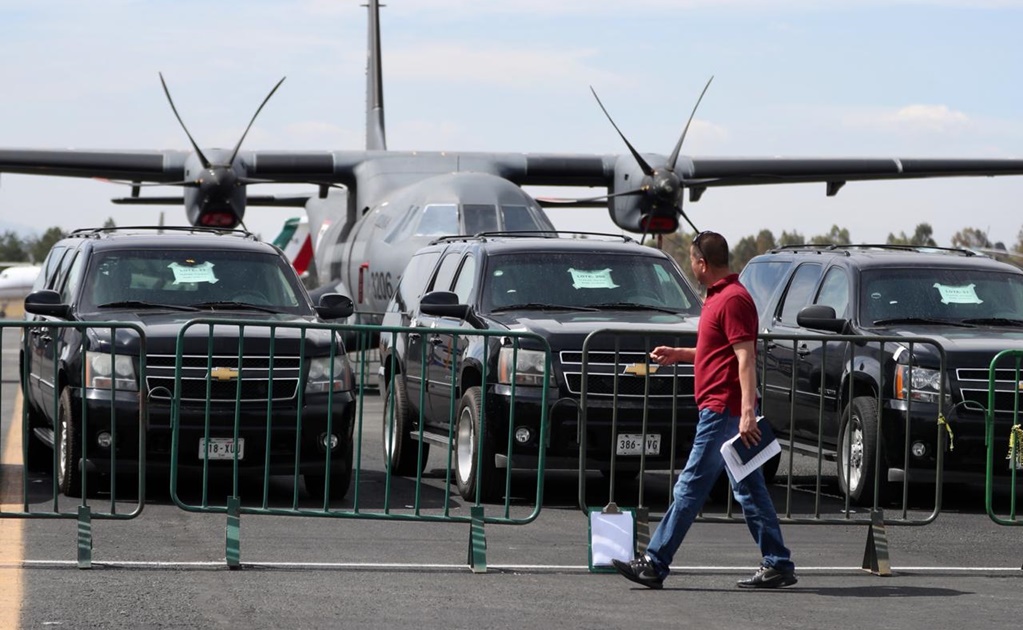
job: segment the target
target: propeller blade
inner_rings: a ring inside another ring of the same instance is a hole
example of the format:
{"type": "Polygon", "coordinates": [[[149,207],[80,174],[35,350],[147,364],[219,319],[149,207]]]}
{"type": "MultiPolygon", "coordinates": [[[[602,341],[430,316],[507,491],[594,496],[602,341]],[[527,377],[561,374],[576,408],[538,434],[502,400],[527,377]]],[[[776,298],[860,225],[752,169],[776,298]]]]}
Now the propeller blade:
{"type": "Polygon", "coordinates": [[[706,84],[697,101],[686,124],[684,129],[678,142],[668,160],[668,168],[674,170],[680,151],[689,128],[702,99],[714,78],[712,75],[706,84]]]}
{"type": "Polygon", "coordinates": [[[210,162],[199,147],[188,130],[177,110],[163,76],[161,71],[159,75],[163,89],[174,114],[189,140],[200,160],[204,168],[209,168],[210,162]]]}
{"type": "Polygon", "coordinates": [[[590,86],[591,91],[609,121],[618,133],[642,169],[645,175],[652,176],[654,172],[653,168],[647,163],[639,153],[631,144],[615,123],[603,105],[593,87],[590,86]]]}
{"type": "Polygon", "coordinates": [[[700,231],[689,218],[683,210],[679,207],[678,211],[680,215],[693,229],[695,233],[699,235],[700,231]]]}
{"type": "Polygon", "coordinates": [[[256,111],[235,147],[231,155],[228,165],[232,165],[246,136],[255,120],[265,105],[284,81],[286,77],[282,77],[270,91],[256,111]]]}

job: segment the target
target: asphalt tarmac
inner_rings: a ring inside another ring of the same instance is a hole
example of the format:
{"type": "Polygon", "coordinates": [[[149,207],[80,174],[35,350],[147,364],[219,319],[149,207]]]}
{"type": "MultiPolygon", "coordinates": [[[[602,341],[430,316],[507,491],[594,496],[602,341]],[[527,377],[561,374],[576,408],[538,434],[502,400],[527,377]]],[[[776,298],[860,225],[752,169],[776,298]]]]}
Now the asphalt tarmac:
{"type": "MultiPolygon", "coordinates": [[[[948,488],[940,515],[929,525],[893,525],[885,528],[893,575],[881,578],[861,569],[868,531],[862,511],[847,515],[854,524],[820,525],[785,524],[783,530],[797,566],[799,584],[780,591],[744,591],[734,582],[753,573],[760,558],[743,524],[698,522],[689,533],[662,591],[645,590],[611,573],[592,573],[588,567],[588,520],[577,505],[578,481],[573,473],[551,473],[545,478],[542,508],[534,521],[521,525],[488,524],[485,528],[487,572],[475,574],[466,562],[471,533],[468,525],[349,518],[242,515],[240,522],[240,570],[228,570],[225,560],[226,515],[187,512],[173,504],[164,479],[152,478],[143,512],[135,520],[93,520],[92,569],[78,569],[77,520],[0,518],[0,627],[119,628],[397,628],[638,628],[659,627],[744,628],[947,628],[1016,626],[1023,554],[1019,529],[995,524],[984,511],[983,488],[948,488]]],[[[4,517],[22,509],[20,452],[10,452],[18,438],[17,331],[5,331],[0,372],[0,494],[4,517]]],[[[380,398],[368,393],[365,400],[364,471],[358,490],[367,507],[381,504],[380,398]]],[[[782,484],[771,487],[780,511],[801,518],[814,514],[815,461],[798,459],[791,494],[782,484]]],[[[446,489],[443,455],[433,449],[420,499],[433,510],[447,498],[451,514],[466,515],[470,506],[446,489]]],[[[31,511],[52,509],[50,473],[27,475],[31,511]]],[[[671,482],[665,473],[644,479],[644,496],[653,513],[664,510],[671,482]]],[[[846,518],[832,478],[824,477],[819,505],[824,518],[846,518]]],[[[933,489],[914,489],[906,519],[917,524],[925,519],[933,504],[933,489]]],[[[532,480],[516,478],[512,513],[529,514],[532,480]]],[[[608,500],[600,474],[587,476],[587,503],[600,506],[608,500]]],[[[270,488],[271,502],[288,503],[293,487],[289,478],[273,478],[270,488]]],[[[411,481],[395,480],[392,499],[402,508],[414,502],[411,481]]],[[[637,486],[620,487],[615,499],[623,506],[637,501],[637,486]]],[[[261,480],[244,480],[242,497],[261,494],[261,480]]],[[[725,503],[708,503],[706,515],[722,515],[725,503]]],[[[211,496],[228,493],[230,484],[214,484],[211,496]]],[[[74,502],[61,499],[60,510],[74,512],[74,502]]],[[[1004,512],[1009,506],[1003,492],[996,504],[1004,512]]],[[[487,515],[498,514],[503,506],[486,505],[487,515]]],[[[902,514],[892,507],[885,515],[895,519],[902,514]]],[[[302,494],[302,505],[316,505],[302,494]]]]}

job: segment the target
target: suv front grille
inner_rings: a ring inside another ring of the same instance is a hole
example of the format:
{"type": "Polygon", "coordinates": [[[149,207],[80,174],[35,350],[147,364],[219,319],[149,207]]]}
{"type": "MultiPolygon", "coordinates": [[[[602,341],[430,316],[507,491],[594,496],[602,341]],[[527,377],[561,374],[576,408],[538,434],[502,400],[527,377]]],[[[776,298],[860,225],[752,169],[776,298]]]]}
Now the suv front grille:
{"type": "MultiPolygon", "coordinates": [[[[186,355],[182,357],[181,380],[181,399],[185,401],[207,401],[207,380],[209,380],[209,401],[234,403],[238,394],[238,387],[241,382],[240,402],[266,402],[270,396],[275,401],[289,400],[296,397],[300,380],[299,361],[297,357],[275,356],[273,362],[273,384],[270,383],[270,356],[243,356],[241,373],[237,377],[232,373],[238,370],[238,358],[234,356],[213,356],[211,360],[204,355],[186,355]],[[209,366],[225,374],[224,378],[207,378],[209,366]]],[[[175,385],[175,355],[149,355],[147,359],[147,387],[153,399],[169,400],[173,394],[175,385]]]]}
{"type": "MultiPolygon", "coordinates": [[[[974,411],[979,411],[978,405],[986,410],[989,403],[989,370],[985,368],[960,368],[955,371],[960,390],[962,400],[971,402],[968,408],[974,411]]],[[[1016,402],[1020,391],[1023,386],[1023,381],[1016,379],[1018,373],[1013,369],[995,369],[995,412],[1011,414],[1017,404],[1023,409],[1023,401],[1016,402]]],[[[1018,375],[1023,376],[1023,371],[1018,375]]]]}
{"type": "MultiPolygon", "coordinates": [[[[649,375],[649,397],[654,398],[673,397],[694,398],[694,383],[693,368],[691,364],[663,367],[649,362],[647,353],[638,351],[619,351],[615,363],[615,352],[602,350],[587,353],[587,396],[609,397],[614,395],[616,379],[619,397],[644,397],[647,377],[631,373],[625,371],[632,366],[649,366],[658,370],[649,375]],[[678,379],[674,378],[677,370],[678,379]]],[[[581,394],[583,353],[579,351],[561,351],[560,358],[569,391],[574,394],[581,394]]]]}

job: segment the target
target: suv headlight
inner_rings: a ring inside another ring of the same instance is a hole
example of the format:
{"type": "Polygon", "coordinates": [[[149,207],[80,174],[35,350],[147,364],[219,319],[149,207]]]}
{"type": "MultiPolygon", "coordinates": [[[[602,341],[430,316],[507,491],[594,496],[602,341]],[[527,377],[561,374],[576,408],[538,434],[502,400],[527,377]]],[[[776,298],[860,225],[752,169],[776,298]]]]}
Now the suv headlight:
{"type": "Polygon", "coordinates": [[[137,391],[138,387],[135,373],[133,357],[125,355],[112,355],[106,352],[100,352],[86,351],[86,387],[98,389],[112,389],[115,383],[117,390],[126,391],[137,391]]]}
{"type": "MultiPolygon", "coordinates": [[[[503,384],[511,384],[513,373],[516,385],[535,386],[542,386],[544,375],[546,371],[546,353],[542,351],[518,349],[517,354],[514,347],[502,347],[499,352],[498,369],[498,383],[503,384]]],[[[549,378],[550,387],[556,387],[556,382],[552,368],[549,378]]]]}
{"type": "Polygon", "coordinates": [[[941,380],[941,372],[937,370],[913,366],[911,371],[909,365],[897,365],[895,371],[894,398],[900,400],[912,400],[938,404],[941,380]]]}
{"type": "Polygon", "coordinates": [[[332,368],[330,357],[313,358],[309,360],[308,374],[305,393],[322,393],[344,391],[353,389],[353,377],[351,368],[347,358],[343,355],[334,356],[332,368]]]}

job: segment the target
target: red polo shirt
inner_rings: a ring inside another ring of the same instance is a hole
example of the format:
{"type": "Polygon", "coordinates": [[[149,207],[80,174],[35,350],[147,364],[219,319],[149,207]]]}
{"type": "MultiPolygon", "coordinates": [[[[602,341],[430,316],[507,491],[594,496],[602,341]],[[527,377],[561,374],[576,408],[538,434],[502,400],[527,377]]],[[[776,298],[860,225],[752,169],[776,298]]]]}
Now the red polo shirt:
{"type": "Polygon", "coordinates": [[[699,409],[708,408],[720,413],[727,409],[729,415],[740,416],[742,398],[738,370],[738,361],[732,346],[737,343],[755,340],[759,323],[755,304],[745,287],[739,283],[737,274],[732,274],[709,286],[699,322],[695,362],[695,397],[699,409]]]}

